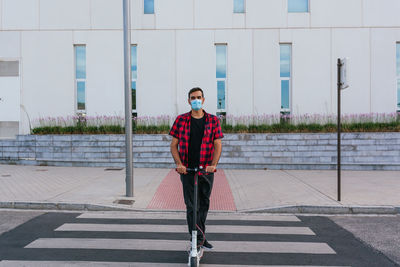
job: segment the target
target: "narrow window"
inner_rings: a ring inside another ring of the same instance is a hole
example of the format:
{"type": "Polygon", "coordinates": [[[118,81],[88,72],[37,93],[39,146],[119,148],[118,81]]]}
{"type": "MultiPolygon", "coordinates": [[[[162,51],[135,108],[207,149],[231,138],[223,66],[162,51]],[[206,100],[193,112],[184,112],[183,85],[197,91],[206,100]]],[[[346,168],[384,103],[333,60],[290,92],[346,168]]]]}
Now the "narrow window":
{"type": "Polygon", "coordinates": [[[245,13],[245,0],[234,0],[234,13],[245,13]]]}
{"type": "Polygon", "coordinates": [[[86,93],[85,95],[86,87],[86,46],[84,45],[75,45],[75,76],[76,98],[76,104],[77,112],[85,113],[86,107],[86,93]]]}
{"type": "Polygon", "coordinates": [[[309,12],[309,0],[288,0],[288,12],[303,13],[301,12],[305,13],[309,12]]]}
{"type": "Polygon", "coordinates": [[[137,72],[137,47],[136,45],[132,45],[131,48],[131,76],[132,82],[131,80],[132,92],[132,113],[137,113],[136,108],[136,90],[137,72]]]}
{"type": "Polygon", "coordinates": [[[226,94],[227,72],[227,45],[225,44],[216,44],[216,71],[217,93],[217,113],[225,113],[226,111],[226,94]]]}
{"type": "Polygon", "coordinates": [[[291,99],[290,100],[291,90],[291,44],[281,44],[280,47],[280,69],[281,91],[281,113],[286,113],[284,114],[290,113],[291,99]]]}
{"type": "Polygon", "coordinates": [[[144,0],[144,14],[154,14],[154,0],[144,0]]]}
{"type": "Polygon", "coordinates": [[[396,53],[397,77],[397,111],[400,112],[400,43],[397,43],[396,46],[396,53]]]}

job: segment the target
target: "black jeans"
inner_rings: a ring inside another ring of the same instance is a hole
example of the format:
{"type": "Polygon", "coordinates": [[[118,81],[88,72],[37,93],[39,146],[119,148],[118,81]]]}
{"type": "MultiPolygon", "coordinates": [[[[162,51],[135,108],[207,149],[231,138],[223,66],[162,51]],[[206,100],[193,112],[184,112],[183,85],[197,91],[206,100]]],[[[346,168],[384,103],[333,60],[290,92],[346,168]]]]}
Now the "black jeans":
{"type": "MultiPolygon", "coordinates": [[[[198,176],[198,191],[197,220],[197,224],[203,233],[205,233],[205,223],[207,216],[209,208],[210,202],[210,197],[212,189],[214,177],[214,174],[207,174],[198,176]]],[[[183,187],[184,200],[186,205],[188,230],[190,235],[192,234],[193,222],[193,213],[194,191],[194,173],[188,173],[186,174],[181,174],[181,180],[183,187]]],[[[201,232],[197,230],[198,232],[198,239],[202,241],[202,236],[201,232]]]]}

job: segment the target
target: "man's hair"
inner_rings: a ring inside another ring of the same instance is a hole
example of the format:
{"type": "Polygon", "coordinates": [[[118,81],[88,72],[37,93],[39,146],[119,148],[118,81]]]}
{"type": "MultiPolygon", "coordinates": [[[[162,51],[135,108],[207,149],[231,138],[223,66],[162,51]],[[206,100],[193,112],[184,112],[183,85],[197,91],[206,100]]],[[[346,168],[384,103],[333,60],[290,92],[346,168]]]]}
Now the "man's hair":
{"type": "Polygon", "coordinates": [[[199,91],[201,91],[202,95],[203,98],[204,96],[203,90],[199,87],[195,87],[191,89],[188,94],[188,98],[190,99],[190,95],[194,92],[199,91]]]}

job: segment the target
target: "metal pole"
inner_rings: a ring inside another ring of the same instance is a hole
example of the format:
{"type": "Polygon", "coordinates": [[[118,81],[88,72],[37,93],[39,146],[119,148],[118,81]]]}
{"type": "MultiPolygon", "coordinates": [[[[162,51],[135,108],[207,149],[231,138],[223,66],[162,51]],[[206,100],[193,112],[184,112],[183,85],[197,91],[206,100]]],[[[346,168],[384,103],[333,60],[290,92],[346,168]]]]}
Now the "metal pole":
{"type": "Polygon", "coordinates": [[[338,75],[337,86],[337,94],[338,92],[337,101],[338,106],[337,109],[337,161],[337,197],[338,201],[341,201],[341,119],[341,70],[342,64],[340,59],[338,59],[337,68],[338,75]]]}
{"type": "Polygon", "coordinates": [[[132,99],[131,76],[131,48],[130,19],[130,0],[123,0],[123,28],[124,50],[124,69],[125,101],[125,132],[126,154],[126,197],[133,197],[133,167],[132,144],[132,99]]]}

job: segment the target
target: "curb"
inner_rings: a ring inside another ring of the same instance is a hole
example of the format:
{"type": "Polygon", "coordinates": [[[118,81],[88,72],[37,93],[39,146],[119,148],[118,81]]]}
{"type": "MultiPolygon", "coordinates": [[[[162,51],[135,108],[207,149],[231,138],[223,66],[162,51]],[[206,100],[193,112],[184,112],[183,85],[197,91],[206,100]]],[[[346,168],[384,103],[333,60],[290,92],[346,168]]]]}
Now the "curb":
{"type": "MultiPolygon", "coordinates": [[[[210,210],[209,213],[261,213],[284,214],[311,214],[354,215],[396,215],[400,214],[400,207],[392,206],[311,206],[299,205],[297,206],[265,207],[266,208],[248,209],[233,211],[226,211],[210,210]]],[[[84,204],[82,203],[68,203],[60,202],[56,203],[44,202],[0,202],[0,209],[17,209],[40,210],[53,210],[76,211],[127,211],[134,212],[132,211],[149,212],[185,212],[182,210],[163,210],[143,209],[130,207],[119,205],[84,204]]]]}
{"type": "Polygon", "coordinates": [[[71,203],[65,203],[61,202],[57,203],[43,202],[0,202],[0,209],[20,209],[43,210],[55,210],[78,211],[136,211],[131,208],[126,208],[117,206],[107,205],[93,204],[71,203]]]}
{"type": "Polygon", "coordinates": [[[336,215],[340,214],[347,215],[366,215],[370,214],[379,215],[395,215],[400,214],[400,207],[390,206],[308,206],[301,205],[297,206],[292,206],[270,207],[254,209],[242,210],[238,212],[247,213],[264,213],[303,214],[329,214],[336,215]]]}

